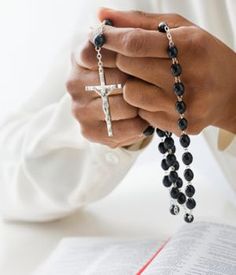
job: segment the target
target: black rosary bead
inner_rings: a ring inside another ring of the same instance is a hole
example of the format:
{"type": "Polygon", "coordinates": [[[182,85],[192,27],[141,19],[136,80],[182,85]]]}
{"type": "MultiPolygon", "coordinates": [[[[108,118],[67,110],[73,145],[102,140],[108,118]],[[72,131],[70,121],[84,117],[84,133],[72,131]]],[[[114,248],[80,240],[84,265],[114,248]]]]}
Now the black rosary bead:
{"type": "Polygon", "coordinates": [[[185,88],[183,83],[182,82],[178,82],[176,83],[175,83],[173,87],[173,91],[175,92],[176,96],[182,96],[184,94],[185,88]]]}
{"type": "Polygon", "coordinates": [[[164,145],[167,150],[172,149],[174,145],[174,141],[173,138],[169,137],[167,137],[166,139],[165,137],[164,144],[164,145]]]}
{"type": "Polygon", "coordinates": [[[195,194],[195,189],[193,185],[187,185],[185,191],[186,196],[191,197],[195,194]]]}
{"type": "Polygon", "coordinates": [[[169,174],[169,178],[171,182],[175,183],[178,178],[178,173],[175,171],[171,171],[169,174]]]}
{"type": "Polygon", "coordinates": [[[176,104],[176,109],[179,114],[183,114],[186,110],[186,103],[185,105],[184,101],[177,101],[176,104]]]}
{"type": "Polygon", "coordinates": [[[169,166],[175,165],[174,164],[176,161],[176,156],[173,154],[168,154],[166,157],[166,161],[169,166]]]}
{"type": "Polygon", "coordinates": [[[162,138],[163,137],[165,136],[165,132],[160,129],[156,128],[156,132],[158,136],[162,138]]]}
{"type": "Polygon", "coordinates": [[[170,59],[175,58],[176,58],[178,54],[178,50],[177,50],[176,46],[170,46],[172,47],[169,46],[167,50],[167,51],[169,58],[172,58],[170,59]]]}
{"type": "Polygon", "coordinates": [[[160,144],[159,142],[158,149],[159,150],[161,154],[165,154],[167,151],[166,147],[164,146],[164,142],[161,142],[160,144]]]}
{"type": "Polygon", "coordinates": [[[195,217],[191,214],[186,213],[184,217],[185,222],[189,223],[193,222],[194,218],[195,217]]]}
{"type": "Polygon", "coordinates": [[[175,171],[179,170],[180,166],[178,161],[177,161],[173,164],[175,165],[171,165],[174,167],[175,171]]]}
{"type": "Polygon", "coordinates": [[[194,174],[192,170],[188,168],[188,170],[187,168],[184,172],[184,178],[189,182],[194,178],[194,174]]]}
{"type": "Polygon", "coordinates": [[[185,131],[183,130],[187,129],[188,125],[188,121],[184,118],[180,118],[178,121],[178,125],[180,129],[180,130],[185,131]]]}
{"type": "Polygon", "coordinates": [[[143,133],[146,137],[151,136],[152,136],[155,130],[152,126],[148,126],[144,131],[143,133]]]}
{"type": "Polygon", "coordinates": [[[163,180],[162,181],[163,185],[166,187],[170,187],[172,184],[172,182],[170,181],[168,176],[164,176],[163,180]]]}
{"type": "Polygon", "coordinates": [[[177,77],[178,75],[179,77],[182,72],[182,69],[180,65],[180,64],[175,63],[171,65],[171,71],[173,75],[173,76],[177,77]]]}
{"type": "Polygon", "coordinates": [[[183,148],[187,148],[190,144],[190,139],[188,135],[186,134],[184,134],[180,136],[180,143],[183,148]]]}
{"type": "Polygon", "coordinates": [[[185,165],[190,165],[192,163],[193,159],[193,157],[191,153],[189,152],[185,152],[182,156],[182,160],[185,165]]]}
{"type": "Polygon", "coordinates": [[[178,196],[177,201],[179,204],[184,204],[186,201],[186,197],[184,193],[180,192],[178,196]]]}
{"type": "Polygon", "coordinates": [[[185,92],[185,87],[181,80],[180,76],[182,73],[182,67],[178,60],[178,49],[175,45],[172,39],[172,33],[169,27],[165,22],[161,22],[158,27],[159,32],[166,33],[168,41],[167,54],[172,62],[170,69],[171,73],[174,77],[173,91],[177,97],[177,101],[175,105],[176,110],[179,115],[179,119],[177,121],[177,125],[182,134],[179,138],[180,145],[186,150],[182,155],[182,161],[186,166],[183,174],[183,178],[179,177],[178,172],[180,165],[175,154],[176,148],[171,132],[163,131],[157,128],[156,131],[158,136],[163,139],[158,148],[160,152],[164,155],[161,165],[164,170],[168,171],[169,174],[165,176],[162,181],[164,186],[169,188],[170,195],[173,202],[170,208],[170,213],[173,215],[177,215],[180,211],[181,204],[185,210],[184,220],[188,223],[193,223],[194,217],[189,209],[193,209],[196,205],[196,201],[192,198],[195,192],[195,188],[192,186],[191,182],[194,177],[194,172],[188,167],[193,161],[193,157],[191,153],[189,153],[187,149],[191,142],[190,138],[185,132],[188,127],[188,121],[183,114],[186,112],[187,106],[183,100],[183,96],[185,92]],[[187,181],[187,185],[184,192],[182,190],[183,184],[183,180],[187,181]]]}
{"type": "Polygon", "coordinates": [[[167,159],[162,159],[161,164],[162,169],[166,171],[168,170],[170,166],[168,164],[166,160],[167,159]]]}
{"type": "Polygon", "coordinates": [[[179,176],[175,183],[177,188],[179,188],[180,189],[183,185],[183,181],[179,176]]]}
{"type": "Polygon", "coordinates": [[[104,34],[100,34],[96,36],[94,40],[94,45],[99,48],[103,46],[105,44],[106,40],[104,34]]]}
{"type": "MultiPolygon", "coordinates": [[[[105,36],[102,32],[101,34],[99,34],[95,37],[93,42],[96,47],[100,48],[105,44],[106,40],[105,36]]],[[[107,20],[104,20],[104,24],[106,25],[113,26],[113,22],[109,19],[105,19],[107,20]]]]}
{"type": "Polygon", "coordinates": [[[179,194],[180,193],[178,188],[174,187],[173,187],[170,192],[170,194],[173,199],[177,199],[179,194]]]}
{"type": "Polygon", "coordinates": [[[104,24],[109,26],[113,26],[113,24],[112,20],[108,19],[105,19],[104,22],[104,24]]]}
{"type": "Polygon", "coordinates": [[[179,214],[179,212],[180,210],[178,205],[171,205],[170,209],[170,213],[173,215],[175,215],[179,214]]]}
{"type": "Polygon", "coordinates": [[[189,209],[192,209],[196,207],[196,202],[193,198],[189,198],[186,203],[186,207],[189,209]]]}
{"type": "Polygon", "coordinates": [[[158,26],[158,31],[164,33],[166,33],[165,26],[166,28],[166,23],[165,22],[161,22],[158,26]]]}

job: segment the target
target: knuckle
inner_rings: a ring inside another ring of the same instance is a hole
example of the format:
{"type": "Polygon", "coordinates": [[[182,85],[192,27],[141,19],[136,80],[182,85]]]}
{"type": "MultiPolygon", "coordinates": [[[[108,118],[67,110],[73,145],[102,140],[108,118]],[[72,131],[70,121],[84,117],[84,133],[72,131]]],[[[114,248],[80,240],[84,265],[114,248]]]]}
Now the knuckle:
{"type": "Polygon", "coordinates": [[[128,119],[136,118],[138,115],[138,109],[132,106],[127,106],[126,111],[126,117],[124,118],[130,118],[128,119]]]}
{"type": "Polygon", "coordinates": [[[116,60],[116,64],[117,68],[125,72],[126,70],[126,64],[127,64],[125,56],[121,55],[122,54],[117,54],[116,60]]]}
{"type": "Polygon", "coordinates": [[[83,121],[84,113],[82,109],[83,108],[81,108],[76,104],[72,104],[72,113],[75,118],[80,122],[81,122],[83,121]]]}
{"type": "Polygon", "coordinates": [[[138,90],[135,89],[137,88],[134,81],[132,80],[128,80],[125,85],[123,89],[123,96],[126,102],[131,103],[129,104],[133,105],[131,104],[136,97],[135,94],[138,94],[133,92],[138,90]]]}
{"type": "Polygon", "coordinates": [[[139,109],[138,112],[139,117],[141,117],[143,119],[148,121],[149,119],[149,117],[148,112],[142,109],[139,109]]]}
{"type": "Polygon", "coordinates": [[[86,44],[82,49],[79,54],[79,62],[83,64],[86,68],[91,70],[95,68],[96,66],[96,59],[94,59],[94,53],[92,52],[91,51],[90,45],[88,44],[86,44]]]}
{"type": "Polygon", "coordinates": [[[69,93],[73,101],[80,101],[81,105],[82,104],[84,100],[82,99],[86,96],[83,96],[83,91],[84,93],[85,88],[83,85],[82,77],[83,77],[80,72],[79,74],[72,73],[70,77],[68,79],[65,84],[67,92],[69,93]]]}
{"type": "Polygon", "coordinates": [[[123,41],[122,42],[124,46],[125,52],[130,56],[137,56],[141,54],[142,54],[143,51],[144,41],[142,37],[143,35],[143,30],[138,28],[136,28],[136,29],[128,31],[123,37],[123,41]]]}
{"type": "Polygon", "coordinates": [[[66,89],[67,91],[72,97],[74,99],[77,93],[77,86],[78,88],[77,82],[74,77],[70,77],[66,82],[66,89]]]}
{"type": "Polygon", "coordinates": [[[192,55],[194,54],[195,55],[199,57],[200,55],[200,57],[206,53],[208,43],[206,43],[207,39],[205,31],[196,26],[191,26],[192,30],[191,29],[192,34],[191,37],[186,44],[192,55]]]}

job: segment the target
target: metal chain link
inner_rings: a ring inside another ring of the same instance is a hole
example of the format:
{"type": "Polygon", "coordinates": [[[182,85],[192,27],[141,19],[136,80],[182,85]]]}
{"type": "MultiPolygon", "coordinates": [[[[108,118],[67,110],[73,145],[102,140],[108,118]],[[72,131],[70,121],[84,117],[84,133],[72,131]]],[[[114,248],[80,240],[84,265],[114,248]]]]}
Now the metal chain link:
{"type": "Polygon", "coordinates": [[[98,68],[99,72],[102,71],[103,73],[103,64],[102,59],[101,48],[100,47],[96,47],[95,49],[97,53],[97,56],[96,56],[98,60],[98,68]]]}

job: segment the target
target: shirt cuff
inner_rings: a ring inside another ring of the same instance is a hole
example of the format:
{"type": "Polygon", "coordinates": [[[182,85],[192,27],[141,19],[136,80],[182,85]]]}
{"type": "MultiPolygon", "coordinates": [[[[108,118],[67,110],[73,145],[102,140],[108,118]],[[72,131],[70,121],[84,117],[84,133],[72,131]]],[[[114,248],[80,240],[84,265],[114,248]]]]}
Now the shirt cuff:
{"type": "Polygon", "coordinates": [[[150,143],[153,137],[151,136],[152,137],[148,137],[134,144],[124,147],[124,149],[128,150],[129,151],[136,151],[141,150],[147,147],[150,143]]]}
{"type": "Polygon", "coordinates": [[[235,134],[232,133],[222,129],[219,129],[218,138],[218,149],[222,151],[228,148],[233,141],[235,137],[235,134]]]}

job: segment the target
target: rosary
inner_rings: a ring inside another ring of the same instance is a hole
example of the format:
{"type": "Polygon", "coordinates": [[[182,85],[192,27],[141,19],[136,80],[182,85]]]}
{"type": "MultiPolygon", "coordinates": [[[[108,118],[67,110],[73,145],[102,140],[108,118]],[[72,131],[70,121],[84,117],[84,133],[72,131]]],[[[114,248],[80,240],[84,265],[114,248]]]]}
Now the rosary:
{"type": "MultiPolygon", "coordinates": [[[[184,116],[186,109],[186,105],[183,99],[185,88],[180,77],[182,70],[177,58],[178,54],[178,50],[173,41],[169,26],[165,23],[161,22],[158,27],[158,31],[166,34],[168,41],[167,53],[169,58],[172,62],[171,68],[171,73],[174,78],[173,90],[177,98],[175,106],[176,110],[179,114],[179,118],[177,122],[178,127],[181,131],[181,135],[179,141],[184,150],[182,157],[182,163],[186,166],[183,175],[186,182],[187,183],[184,190],[183,189],[184,182],[177,172],[179,170],[180,166],[175,154],[176,149],[174,140],[171,132],[165,131],[157,128],[156,131],[161,140],[159,144],[158,148],[163,157],[161,164],[162,169],[166,172],[162,181],[163,185],[169,189],[171,201],[170,212],[173,215],[177,215],[180,211],[180,207],[183,207],[185,213],[184,218],[185,222],[189,223],[193,222],[194,218],[192,211],[196,207],[196,202],[193,198],[195,191],[192,181],[194,177],[194,174],[190,167],[190,166],[193,161],[193,156],[188,150],[190,143],[190,137],[185,133],[188,126],[188,121],[184,116]]],[[[113,90],[122,88],[121,84],[106,85],[105,77],[102,60],[101,49],[106,41],[103,31],[105,25],[113,26],[112,21],[107,19],[103,21],[101,25],[95,33],[93,41],[97,54],[98,64],[98,70],[100,82],[100,86],[86,86],[85,91],[93,91],[101,95],[104,114],[107,127],[107,132],[109,137],[113,137],[109,100],[109,95],[113,90]]]]}

